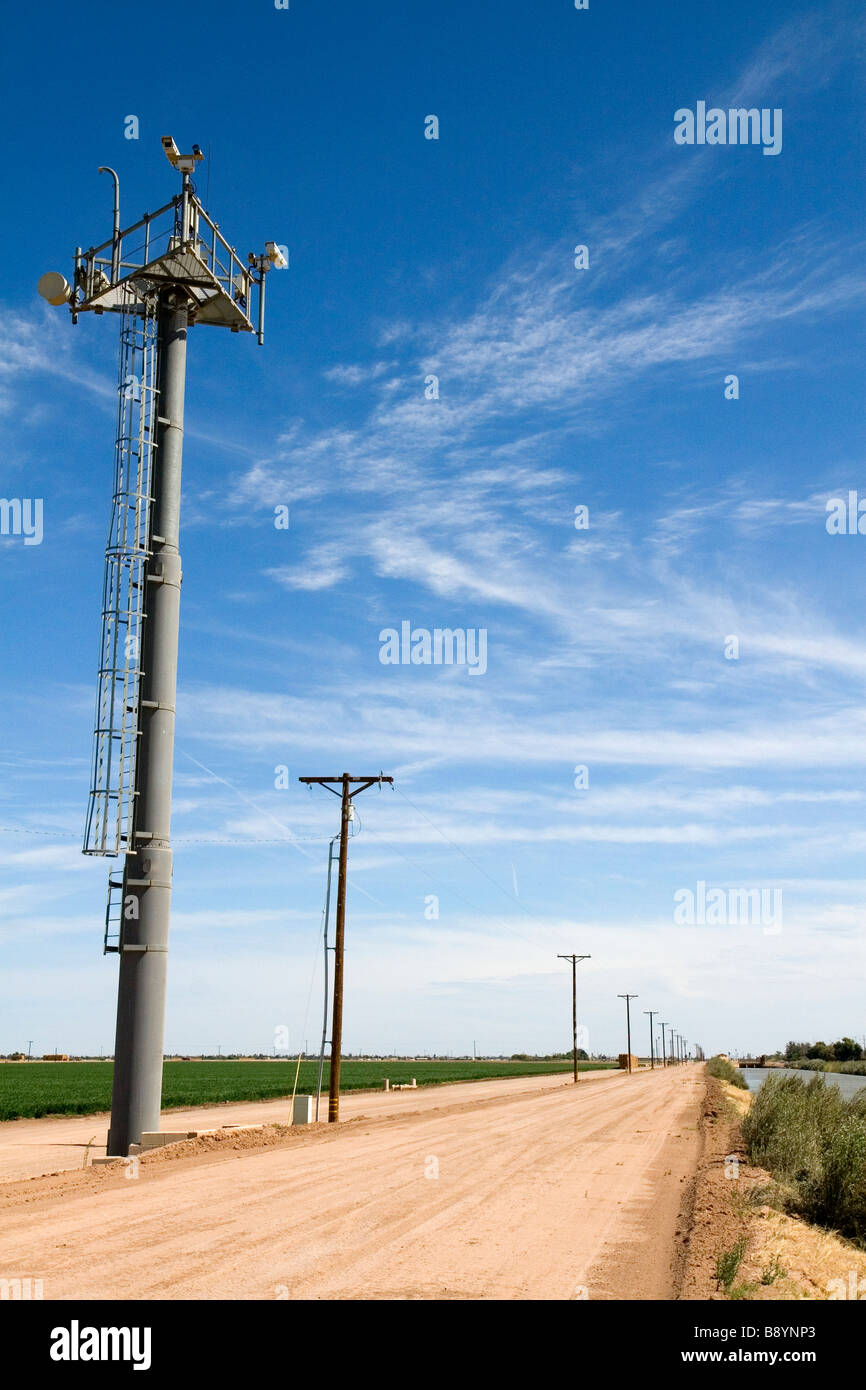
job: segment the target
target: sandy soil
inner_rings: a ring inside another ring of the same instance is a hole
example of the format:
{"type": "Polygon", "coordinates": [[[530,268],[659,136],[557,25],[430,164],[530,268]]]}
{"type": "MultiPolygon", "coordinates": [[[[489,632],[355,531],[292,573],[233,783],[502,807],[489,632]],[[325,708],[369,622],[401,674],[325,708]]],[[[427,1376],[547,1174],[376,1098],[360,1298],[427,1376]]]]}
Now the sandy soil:
{"type": "MultiPolygon", "coordinates": [[[[0,1122],[0,1182],[83,1167],[87,1157],[105,1156],[109,1114],[105,1112],[84,1116],[48,1117],[0,1122]]],[[[542,1077],[520,1077],[451,1084],[404,1091],[346,1092],[341,1098],[341,1119],[350,1120],[360,1116],[404,1113],[440,1105],[443,1091],[453,1095],[457,1090],[466,1099],[481,1100],[503,1093],[519,1094],[572,1084],[570,1078],[560,1073],[542,1077]]],[[[287,1123],[290,1107],[288,1099],[213,1104],[163,1112],[161,1130],[179,1130],[238,1124],[287,1123]]],[[[615,1071],[582,1072],[579,1086],[620,1075],[615,1071]]],[[[320,1115],[327,1116],[327,1094],[321,1100],[320,1115]]]]}
{"type": "Polygon", "coordinates": [[[700,1068],[686,1067],[628,1077],[618,1074],[574,1088],[559,1077],[441,1087],[419,1093],[354,1097],[357,1117],[339,1125],[247,1135],[144,1158],[133,1181],[108,1168],[75,1172],[0,1185],[0,1276],[42,1278],[45,1299],[299,1299],[663,1299],[675,1296],[680,1275],[679,1251],[702,1141],[699,1120],[704,1086],[700,1068]]]}

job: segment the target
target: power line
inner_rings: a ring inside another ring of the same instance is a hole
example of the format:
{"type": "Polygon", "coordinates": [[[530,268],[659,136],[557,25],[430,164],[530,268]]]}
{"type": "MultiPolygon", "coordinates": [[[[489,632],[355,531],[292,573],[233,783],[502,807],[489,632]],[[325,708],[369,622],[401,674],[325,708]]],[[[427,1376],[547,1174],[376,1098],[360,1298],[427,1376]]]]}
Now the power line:
{"type": "Polygon", "coordinates": [[[430,818],[405,795],[400,788],[393,788],[441,837],[455,849],[475,868],[528,916],[534,916],[517,897],[511,893],[493,877],[455,842],[448,837],[430,818]]]}
{"type": "MultiPolygon", "coordinates": [[[[220,776],[182,749],[180,749],[181,754],[210,776],[230,789],[243,802],[248,805],[287,833],[293,844],[297,838],[293,830],[270,812],[263,809],[225,778],[220,776]]],[[[299,850],[306,858],[314,858],[306,850],[299,850]]]]}
{"type": "MultiPolygon", "coordinates": [[[[440,883],[440,878],[434,876],[432,872],[407,857],[392,841],[385,838],[377,831],[367,831],[380,844],[388,848],[399,857],[429,883],[438,887],[440,883]]],[[[451,885],[446,884],[447,891],[466,905],[474,912],[480,913],[484,910],[468,899],[451,885]]]]}
{"type": "MultiPolygon", "coordinates": [[[[276,845],[296,842],[325,843],[329,837],[324,833],[317,835],[297,835],[274,838],[248,837],[241,838],[221,837],[178,836],[174,838],[174,843],[187,845],[212,844],[231,846],[261,845],[276,845]]],[[[0,833],[36,835],[51,838],[79,838],[77,832],[64,830],[48,831],[25,827],[0,826],[0,833]]]]}

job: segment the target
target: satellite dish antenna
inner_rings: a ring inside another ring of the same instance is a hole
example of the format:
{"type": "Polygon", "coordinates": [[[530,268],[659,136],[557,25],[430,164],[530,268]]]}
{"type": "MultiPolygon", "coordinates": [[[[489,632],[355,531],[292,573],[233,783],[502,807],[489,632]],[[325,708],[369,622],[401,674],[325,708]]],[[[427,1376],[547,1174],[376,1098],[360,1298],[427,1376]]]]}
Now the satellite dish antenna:
{"type": "Polygon", "coordinates": [[[71,288],[63,275],[58,272],[51,271],[45,273],[40,277],[37,287],[39,294],[52,306],[58,307],[69,301],[71,297],[71,288]]]}

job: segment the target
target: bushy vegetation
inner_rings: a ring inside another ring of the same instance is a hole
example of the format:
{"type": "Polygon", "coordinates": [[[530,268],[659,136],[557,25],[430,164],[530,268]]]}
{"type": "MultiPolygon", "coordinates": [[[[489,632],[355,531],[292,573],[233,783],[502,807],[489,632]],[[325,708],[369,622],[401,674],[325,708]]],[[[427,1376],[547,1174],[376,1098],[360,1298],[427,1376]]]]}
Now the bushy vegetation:
{"type": "Polygon", "coordinates": [[[866,1075],[866,1060],[839,1061],[827,1060],[810,1059],[793,1061],[789,1064],[793,1069],[843,1074],[866,1075]]]}
{"type": "Polygon", "coordinates": [[[746,1252],[747,1244],[745,1237],[740,1237],[731,1249],[720,1252],[716,1259],[715,1269],[717,1284],[724,1287],[726,1291],[730,1291],[746,1252]]]}
{"type": "Polygon", "coordinates": [[[790,1208],[810,1221],[832,1229],[866,1247],[866,1090],[846,1100],[837,1086],[827,1084],[823,1077],[769,1076],[757,1093],[743,1123],[743,1136],[749,1161],[770,1171],[777,1180],[790,1208]]]}
{"type": "Polygon", "coordinates": [[[807,1061],[822,1062],[861,1062],[864,1058],[864,1051],[860,1044],[847,1036],[829,1045],[821,1040],[813,1043],[806,1042],[788,1041],[783,1058],[789,1063],[802,1064],[807,1061]]]}
{"type": "Polygon", "coordinates": [[[706,1064],[706,1068],[709,1074],[717,1079],[722,1080],[742,1089],[748,1089],[747,1082],[739,1068],[732,1065],[727,1059],[717,1055],[709,1059],[706,1064]]]}

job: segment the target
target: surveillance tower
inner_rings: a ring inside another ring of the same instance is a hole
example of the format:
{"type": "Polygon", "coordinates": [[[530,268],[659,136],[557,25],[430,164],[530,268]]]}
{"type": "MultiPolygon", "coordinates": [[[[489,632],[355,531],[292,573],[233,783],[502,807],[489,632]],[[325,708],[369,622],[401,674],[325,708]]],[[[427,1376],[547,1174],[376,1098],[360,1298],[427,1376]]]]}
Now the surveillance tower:
{"type": "Polygon", "coordinates": [[[120,955],[114,1073],[108,1153],[125,1156],[145,1132],[159,1129],[172,865],[170,825],[181,575],[179,531],[187,334],[193,324],[209,324],[264,336],[265,273],[288,262],[275,242],[243,263],[200,203],[191,176],[203,156],[198,146],[184,156],[169,135],[161,142],[167,158],[181,176],[181,190],[171,201],[125,230],[120,230],[118,177],[113,170],[114,212],[112,239],[85,252],[76,249],[72,284],[56,271],[41,276],[38,292],[51,304],[70,307],[73,324],[84,311],[120,315],[118,404],[112,513],[106,552],[93,764],[83,850],[85,854],[121,857],[120,871],[110,874],[103,950],[120,955]],[[257,289],[257,324],[250,319],[253,287],[257,289]]]}

